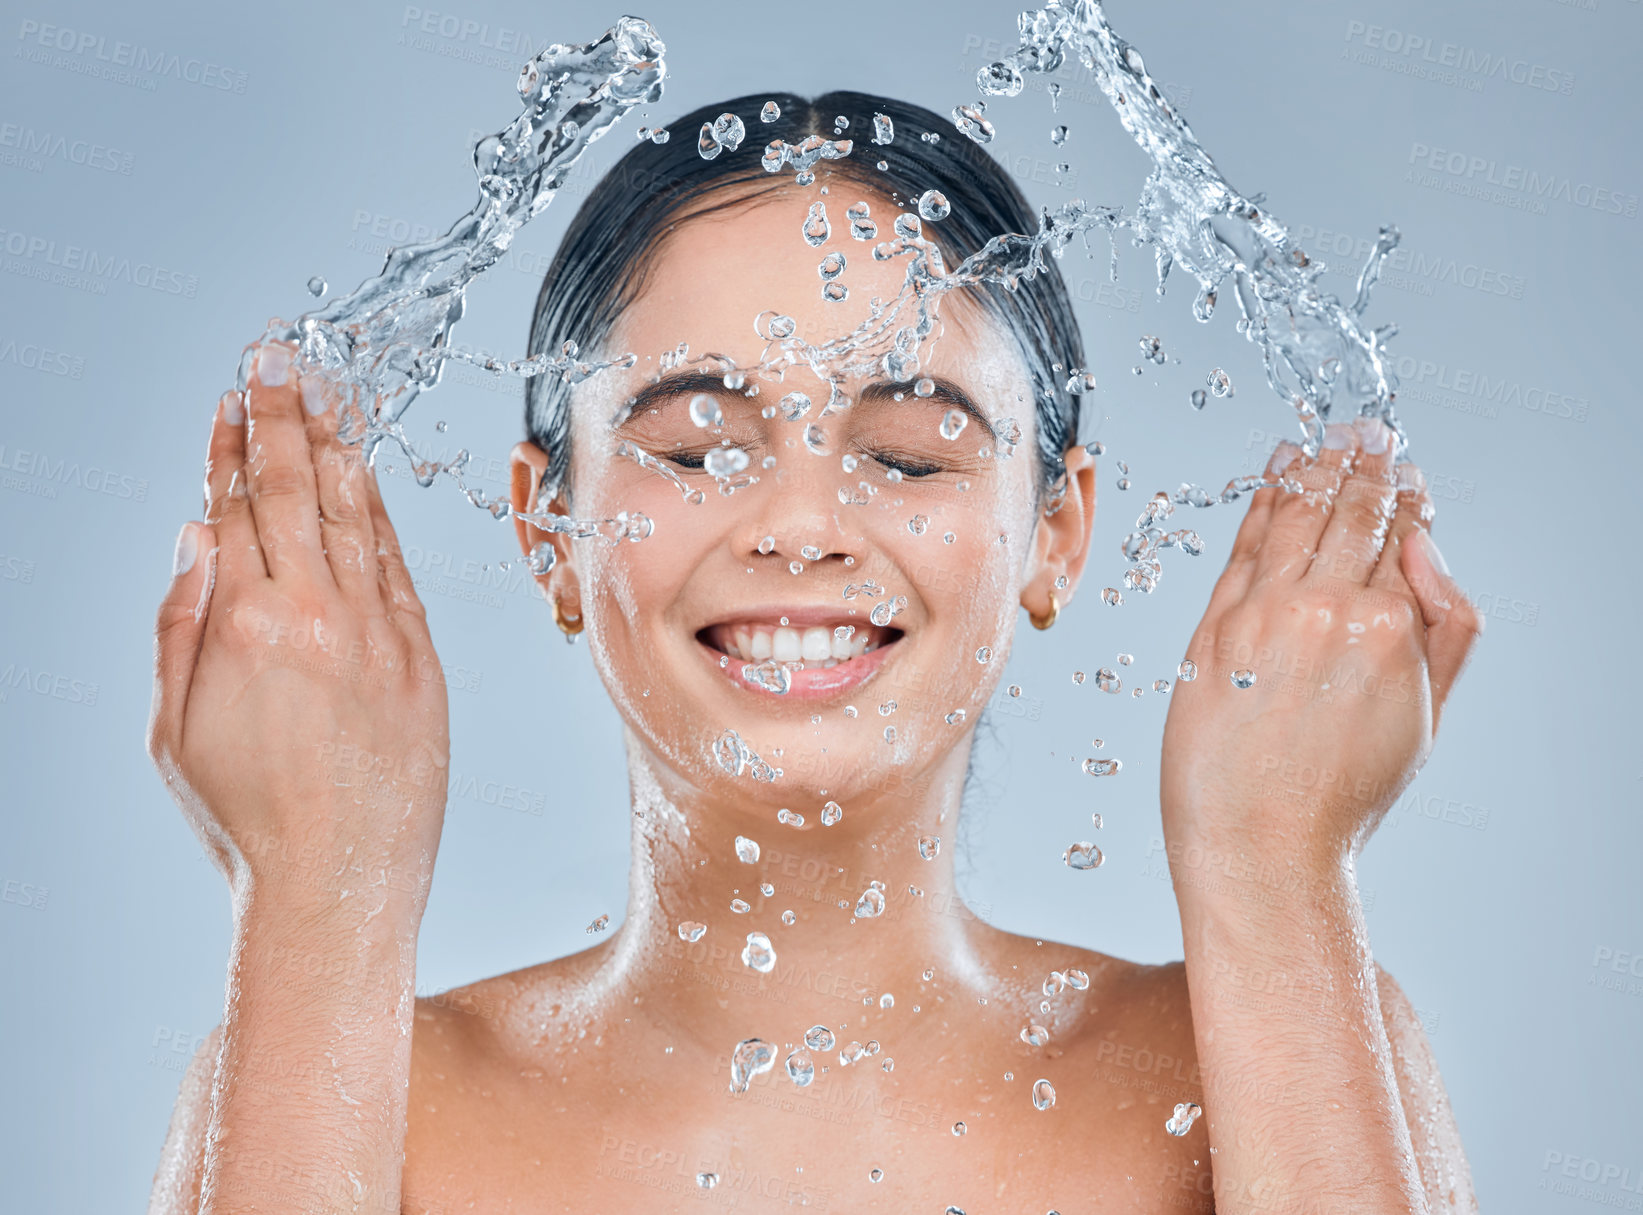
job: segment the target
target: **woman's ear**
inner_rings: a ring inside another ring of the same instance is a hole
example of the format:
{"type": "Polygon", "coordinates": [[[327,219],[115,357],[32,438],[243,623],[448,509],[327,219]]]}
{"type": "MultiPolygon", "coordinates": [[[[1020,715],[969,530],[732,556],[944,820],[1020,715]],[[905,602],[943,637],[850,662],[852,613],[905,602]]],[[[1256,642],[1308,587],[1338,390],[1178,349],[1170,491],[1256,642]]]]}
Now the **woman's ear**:
{"type": "Polygon", "coordinates": [[[1064,608],[1072,599],[1088,557],[1097,496],[1095,459],[1082,444],[1075,444],[1065,451],[1065,490],[1058,505],[1052,500],[1038,521],[1035,543],[1035,565],[1022,592],[1022,604],[1032,614],[1041,618],[1051,614],[1050,593],[1055,592],[1057,608],[1064,608]],[[1057,587],[1063,578],[1066,585],[1057,587]]]}
{"type": "Polygon", "coordinates": [[[564,503],[557,498],[546,504],[537,501],[549,466],[549,454],[528,440],[514,445],[510,457],[510,499],[520,551],[528,558],[545,541],[553,546],[556,558],[550,570],[534,576],[551,603],[558,595],[568,600],[563,606],[566,616],[580,616],[579,592],[574,574],[570,569],[571,549],[566,537],[537,527],[522,517],[544,508],[556,514],[565,514],[564,503]]]}

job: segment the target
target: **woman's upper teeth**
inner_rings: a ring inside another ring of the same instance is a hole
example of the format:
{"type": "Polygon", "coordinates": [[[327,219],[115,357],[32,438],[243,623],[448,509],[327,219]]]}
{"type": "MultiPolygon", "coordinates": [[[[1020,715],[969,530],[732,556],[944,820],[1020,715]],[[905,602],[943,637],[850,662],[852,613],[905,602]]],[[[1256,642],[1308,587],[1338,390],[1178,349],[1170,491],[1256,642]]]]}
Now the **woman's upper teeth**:
{"type": "Polygon", "coordinates": [[[871,640],[869,631],[850,624],[805,627],[771,626],[742,623],[727,630],[722,645],[732,657],[747,661],[806,662],[820,663],[846,660],[867,653],[871,640]]]}

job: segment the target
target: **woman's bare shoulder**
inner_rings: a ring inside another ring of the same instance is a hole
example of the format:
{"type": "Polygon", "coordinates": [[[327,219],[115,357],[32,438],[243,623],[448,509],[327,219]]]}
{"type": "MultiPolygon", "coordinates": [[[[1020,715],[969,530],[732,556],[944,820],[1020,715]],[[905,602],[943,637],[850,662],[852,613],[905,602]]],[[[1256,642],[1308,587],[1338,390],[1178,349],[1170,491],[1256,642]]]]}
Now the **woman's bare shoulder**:
{"type": "Polygon", "coordinates": [[[581,1021],[599,972],[605,967],[613,941],[607,940],[582,951],[466,984],[416,999],[414,1049],[418,1057],[428,1059],[473,1054],[501,1055],[534,1053],[563,1035],[558,1032],[581,1021]]]}

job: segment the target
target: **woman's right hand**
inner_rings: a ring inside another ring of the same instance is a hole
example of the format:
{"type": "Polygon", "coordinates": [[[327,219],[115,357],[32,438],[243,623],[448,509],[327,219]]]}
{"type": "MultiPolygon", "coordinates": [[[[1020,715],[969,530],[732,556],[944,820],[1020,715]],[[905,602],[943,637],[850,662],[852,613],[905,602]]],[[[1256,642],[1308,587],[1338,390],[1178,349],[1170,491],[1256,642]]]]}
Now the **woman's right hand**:
{"type": "Polygon", "coordinates": [[[298,381],[293,348],[269,343],[259,348],[248,394],[225,393],[214,415],[206,473],[205,523],[186,523],[178,540],[175,577],[158,613],[155,682],[148,749],[192,826],[229,878],[239,909],[253,894],[370,919],[385,909],[419,923],[440,835],[448,776],[448,711],[443,672],[373,474],[354,447],[338,442],[336,408],[317,376],[298,381]]]}

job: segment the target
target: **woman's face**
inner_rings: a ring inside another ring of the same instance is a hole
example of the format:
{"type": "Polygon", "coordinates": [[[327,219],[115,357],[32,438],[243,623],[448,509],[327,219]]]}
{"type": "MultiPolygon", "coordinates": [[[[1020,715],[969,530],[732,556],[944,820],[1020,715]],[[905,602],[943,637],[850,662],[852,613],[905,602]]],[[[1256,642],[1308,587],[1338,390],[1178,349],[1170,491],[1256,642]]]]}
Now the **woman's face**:
{"type": "Polygon", "coordinates": [[[844,208],[865,197],[885,239],[897,208],[835,177],[825,197],[833,234],[816,248],[801,236],[815,191],[764,192],[731,209],[681,223],[653,253],[642,294],[625,310],[605,349],[639,356],[635,369],[598,376],[578,388],[572,407],[571,503],[578,518],[639,511],[654,520],[654,534],[641,542],[561,541],[548,592],[582,618],[600,673],[632,731],[690,785],[790,807],[815,826],[823,804],[903,791],[961,748],[1000,677],[1021,605],[1042,613],[1060,575],[1075,581],[1083,559],[1094,492],[1086,457],[1076,448],[1069,507],[1043,516],[1030,381],[1011,336],[958,292],[943,300],[936,336],[919,351],[932,396],[875,375],[844,381],[850,407],[824,417],[829,385],[804,364],[755,372],[780,349],[760,335],[772,312],[794,318],[797,336],[816,346],[844,336],[866,319],[875,296],[887,305],[901,290],[908,259],[873,260],[873,242],[852,240],[844,208]],[[783,776],[768,784],[724,771],[713,745],[729,729],[783,776]],[[726,364],[710,359],[659,372],[659,356],[680,347],[730,358],[747,376],[738,390],[725,387],[726,364]],[[715,448],[739,448],[754,483],[721,494],[715,448]],[[847,300],[824,300],[818,265],[830,253],[844,256],[847,300]],[[622,451],[624,442],[664,463],[693,495],[622,451]],[[813,402],[806,416],[790,421],[781,400],[796,391],[813,402]]]}

